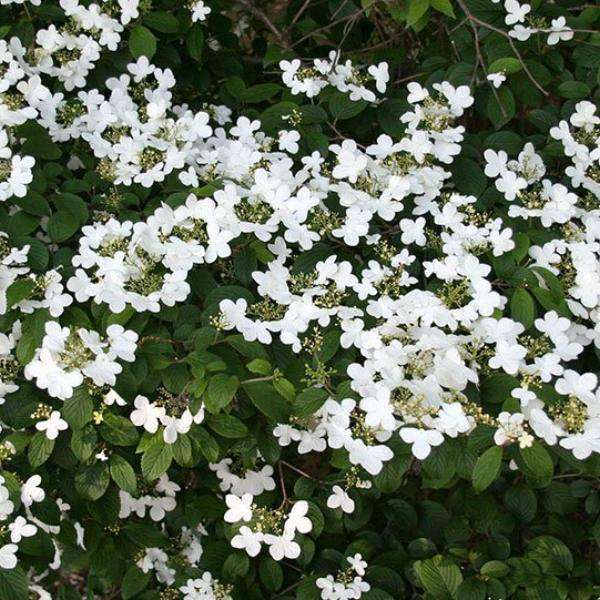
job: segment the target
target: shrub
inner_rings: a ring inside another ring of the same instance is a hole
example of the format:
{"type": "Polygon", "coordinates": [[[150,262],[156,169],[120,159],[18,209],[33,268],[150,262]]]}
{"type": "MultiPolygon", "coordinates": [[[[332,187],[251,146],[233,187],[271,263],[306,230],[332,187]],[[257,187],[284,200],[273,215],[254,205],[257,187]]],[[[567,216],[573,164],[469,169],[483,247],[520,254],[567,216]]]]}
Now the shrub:
{"type": "Polygon", "coordinates": [[[185,5],[173,0],[2,0],[0,8],[0,424],[0,599],[369,599],[600,598],[600,389],[598,385],[600,334],[600,120],[596,107],[600,66],[599,7],[570,1],[396,0],[195,1],[185,5]]]}

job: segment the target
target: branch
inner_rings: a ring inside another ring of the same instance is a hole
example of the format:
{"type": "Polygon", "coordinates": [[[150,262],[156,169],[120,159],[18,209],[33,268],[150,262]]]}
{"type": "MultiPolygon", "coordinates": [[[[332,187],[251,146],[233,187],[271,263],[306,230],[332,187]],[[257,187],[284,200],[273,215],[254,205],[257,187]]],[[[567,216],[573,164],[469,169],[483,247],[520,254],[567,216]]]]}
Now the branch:
{"type": "Polygon", "coordinates": [[[241,4],[247,8],[253,15],[264,23],[271,32],[275,34],[281,43],[287,48],[289,48],[289,44],[287,43],[283,34],[273,23],[265,12],[256,6],[254,4],[251,0],[239,0],[241,4]]]}

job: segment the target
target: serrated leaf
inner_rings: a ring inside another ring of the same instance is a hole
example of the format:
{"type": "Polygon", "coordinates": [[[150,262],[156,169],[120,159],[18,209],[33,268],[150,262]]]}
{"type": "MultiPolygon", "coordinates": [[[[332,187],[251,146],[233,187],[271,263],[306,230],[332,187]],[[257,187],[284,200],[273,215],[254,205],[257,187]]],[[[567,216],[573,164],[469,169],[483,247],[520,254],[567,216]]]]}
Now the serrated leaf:
{"type": "Polygon", "coordinates": [[[535,304],[533,298],[526,289],[519,287],[514,292],[511,298],[510,308],[511,312],[511,317],[515,320],[523,324],[526,330],[527,329],[532,326],[535,319],[535,304]]]}
{"type": "Polygon", "coordinates": [[[117,454],[112,454],[109,463],[110,473],[113,480],[120,488],[132,494],[136,493],[137,487],[137,481],[134,469],[129,462],[117,454]]]}
{"type": "Polygon", "coordinates": [[[105,462],[99,461],[92,465],[81,469],[75,474],[75,488],[79,494],[85,498],[95,501],[102,497],[106,491],[110,482],[109,468],[105,462]]]}
{"type": "Polygon", "coordinates": [[[473,487],[477,492],[481,492],[487,488],[497,477],[501,469],[503,451],[501,446],[493,446],[484,452],[477,460],[473,472],[473,487]]]}
{"type": "Polygon", "coordinates": [[[151,481],[158,479],[161,475],[167,471],[173,459],[173,452],[171,446],[161,441],[153,444],[145,451],[142,457],[141,464],[142,473],[146,480],[151,481]]]}
{"type": "Polygon", "coordinates": [[[32,438],[28,448],[28,459],[31,466],[34,469],[40,466],[46,462],[52,453],[55,444],[55,440],[47,439],[44,432],[36,432],[32,438]]]}
{"type": "Polygon", "coordinates": [[[211,377],[205,397],[205,405],[208,411],[215,414],[227,406],[232,400],[239,386],[239,381],[237,377],[228,375],[224,373],[220,373],[211,377]]]}

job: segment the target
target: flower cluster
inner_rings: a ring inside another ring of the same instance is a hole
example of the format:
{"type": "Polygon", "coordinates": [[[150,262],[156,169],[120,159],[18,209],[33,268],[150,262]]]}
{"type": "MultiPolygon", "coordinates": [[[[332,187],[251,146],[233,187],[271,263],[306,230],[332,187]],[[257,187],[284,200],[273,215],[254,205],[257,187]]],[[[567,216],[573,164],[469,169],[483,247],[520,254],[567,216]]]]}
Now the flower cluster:
{"type": "Polygon", "coordinates": [[[226,523],[241,524],[237,529],[237,533],[231,538],[231,545],[236,548],[245,550],[249,556],[253,557],[258,555],[261,551],[263,544],[268,547],[269,553],[273,559],[279,561],[285,558],[294,559],[300,556],[301,547],[296,539],[296,533],[307,534],[312,530],[313,524],[307,515],[308,509],[308,503],[304,501],[296,501],[287,513],[284,506],[275,510],[265,507],[259,507],[253,504],[253,494],[247,493],[240,497],[230,493],[224,498],[228,509],[224,516],[226,523]]]}
{"type": "MultiPolygon", "coordinates": [[[[566,19],[563,15],[553,19],[549,23],[543,18],[538,17],[531,14],[531,5],[526,3],[521,4],[516,0],[505,0],[504,7],[506,14],[504,18],[505,24],[511,27],[508,33],[512,37],[520,41],[527,41],[534,34],[547,34],[546,43],[550,46],[555,45],[562,41],[568,41],[573,39],[574,32],[566,23],[566,19]]],[[[497,3],[501,0],[492,0],[493,2],[497,3]]]]}
{"type": "Polygon", "coordinates": [[[379,94],[384,94],[390,79],[388,63],[384,62],[363,69],[353,64],[351,60],[342,61],[339,52],[330,51],[328,59],[314,59],[312,66],[304,65],[298,58],[291,61],[283,60],[278,64],[282,72],[282,81],[291,91],[293,95],[304,94],[309,98],[315,97],[329,85],[348,95],[351,101],[363,100],[369,102],[375,102],[377,98],[375,93],[366,85],[372,83],[379,94]]]}
{"type": "MultiPolygon", "coordinates": [[[[470,145],[467,127],[477,94],[467,85],[438,76],[394,89],[393,106],[403,108],[373,137],[341,135],[337,122],[323,121],[336,135],[330,139],[311,126],[330,108],[380,110],[394,70],[386,61],[362,66],[332,51],[326,59],[280,61],[284,100],[261,113],[245,105],[272,90],[230,78],[217,103],[245,84],[236,109],[191,98],[169,64],[169,50],[157,53],[155,31],[184,36],[186,49],[197,56],[206,23],[223,17],[201,0],[190,2],[175,16],[145,0],[61,1],[47,12],[58,17],[23,40],[10,30],[0,42],[0,206],[6,230],[0,233],[0,579],[9,570],[44,600],[63,584],[61,566],[96,561],[86,595],[92,597],[104,565],[122,546],[136,555],[122,575],[131,587],[157,586],[161,599],[231,599],[251,564],[275,590],[283,588],[280,561],[312,560],[312,537],[331,520],[333,536],[363,528],[359,510],[403,454],[413,466],[476,431],[501,455],[556,445],[572,462],[600,453],[600,389],[595,361],[600,344],[600,117],[593,101],[566,104],[568,118],[547,129],[555,156],[543,151],[539,135],[509,151],[487,138],[480,157],[470,145]],[[204,543],[220,536],[226,540],[206,551],[204,543]],[[286,471],[300,476],[292,490],[286,471]],[[52,481],[59,468],[70,479],[52,481]],[[564,173],[553,163],[566,157],[564,173]]],[[[322,559],[352,554],[337,575],[315,576],[313,592],[328,600],[357,599],[371,589],[362,555],[354,550],[322,559]]],[[[531,18],[529,5],[505,0],[509,42],[545,32],[550,47],[574,37],[563,16],[546,23],[531,18]]],[[[485,73],[493,95],[511,73],[485,73]]],[[[243,45],[248,18],[241,18],[232,37],[243,45]]],[[[207,44],[215,53],[227,35],[218,35],[207,44]]],[[[224,61],[217,76],[240,70],[224,61]]],[[[276,28],[259,8],[252,15],[276,28]]]]}
{"type": "Polygon", "coordinates": [[[363,559],[361,555],[357,553],[353,556],[346,559],[350,565],[348,569],[338,572],[336,577],[330,575],[317,579],[316,584],[321,591],[321,598],[324,600],[348,600],[360,598],[364,592],[370,591],[370,585],[361,578],[365,575],[367,564],[363,559]]]}
{"type": "Polygon", "coordinates": [[[52,397],[64,400],[72,397],[74,389],[80,386],[86,381],[90,384],[99,387],[115,385],[117,375],[123,370],[117,358],[132,363],[135,359],[136,343],[138,338],[137,334],[116,324],[110,325],[107,329],[105,338],[95,331],[65,327],[54,321],[48,321],[45,326],[45,333],[40,347],[36,349],[33,359],[25,366],[24,373],[26,379],[34,379],[37,387],[44,390],[52,397]]]}

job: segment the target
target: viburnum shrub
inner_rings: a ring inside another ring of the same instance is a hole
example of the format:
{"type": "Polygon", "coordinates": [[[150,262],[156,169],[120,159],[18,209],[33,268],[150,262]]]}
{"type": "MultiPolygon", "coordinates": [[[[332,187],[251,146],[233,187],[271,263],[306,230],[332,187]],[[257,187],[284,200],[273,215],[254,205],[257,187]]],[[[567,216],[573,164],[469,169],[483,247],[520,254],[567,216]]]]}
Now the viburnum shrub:
{"type": "Polygon", "coordinates": [[[288,599],[598,599],[600,592],[600,114],[597,108],[600,67],[600,7],[571,0],[520,2],[514,0],[99,0],[0,0],[0,600],[52,599],[233,600],[288,599]]]}

